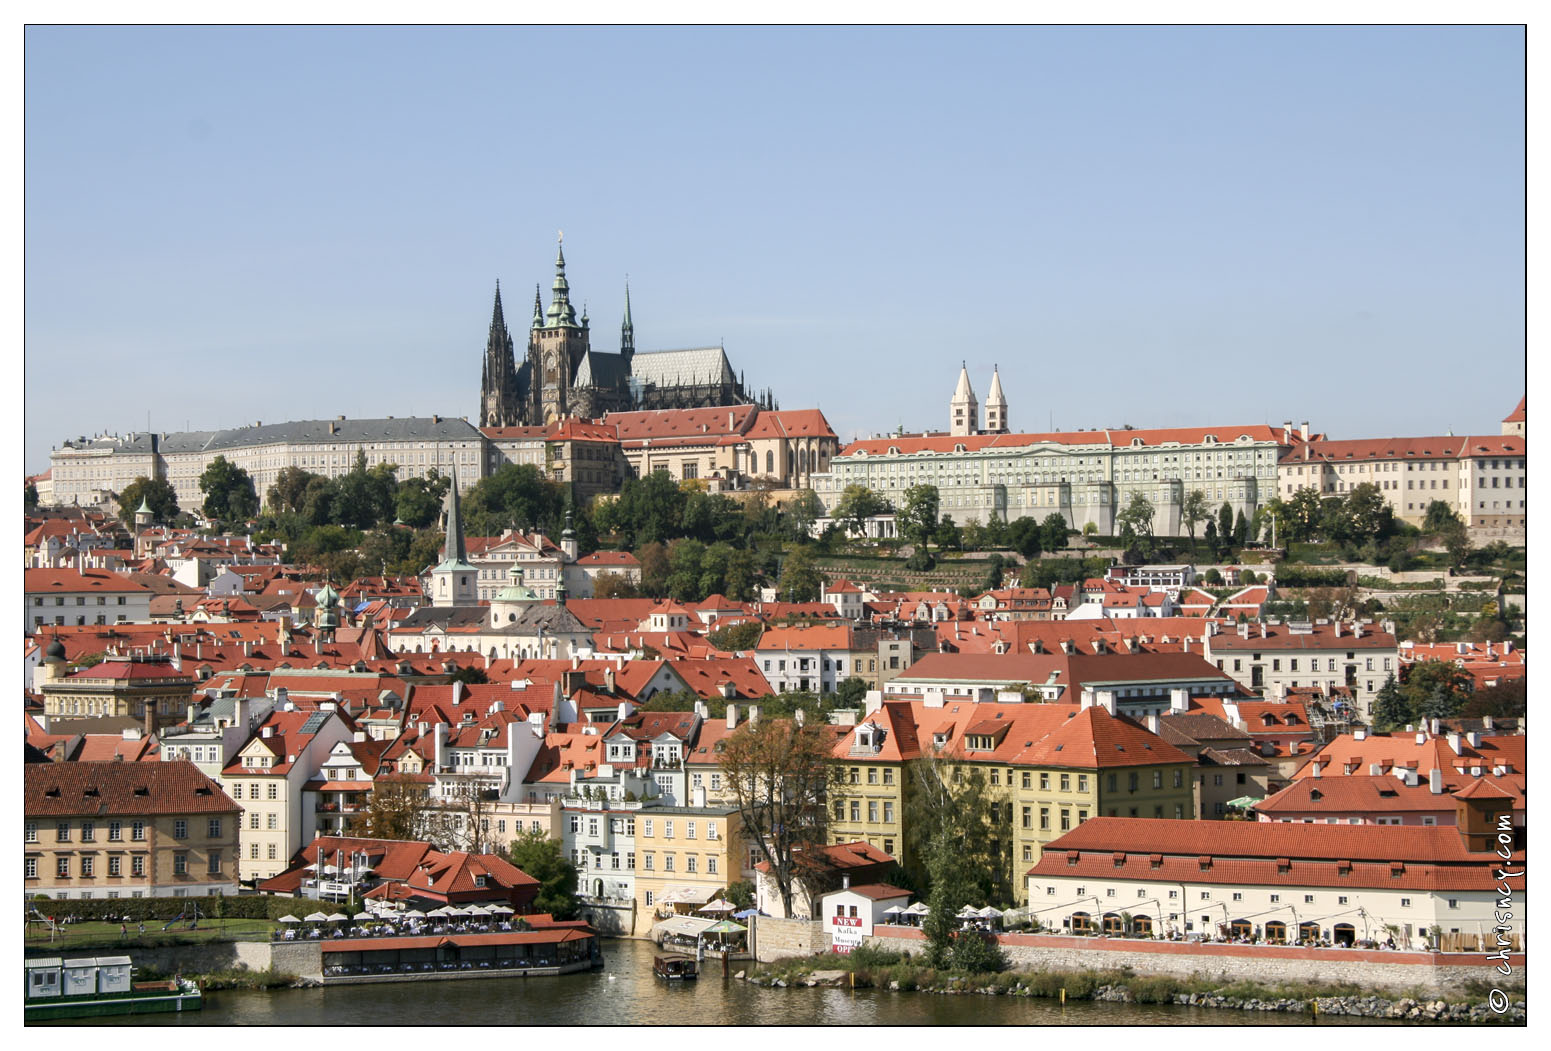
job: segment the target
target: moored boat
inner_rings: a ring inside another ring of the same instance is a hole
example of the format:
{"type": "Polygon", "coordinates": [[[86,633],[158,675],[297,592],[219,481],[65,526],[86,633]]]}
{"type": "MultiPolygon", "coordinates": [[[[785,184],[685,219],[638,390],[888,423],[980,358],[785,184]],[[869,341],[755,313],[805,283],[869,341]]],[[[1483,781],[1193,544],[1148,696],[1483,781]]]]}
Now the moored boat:
{"type": "Polygon", "coordinates": [[[62,959],[58,957],[31,958],[24,961],[26,974],[24,1018],[29,1021],[198,1010],[202,1008],[202,995],[195,982],[187,979],[147,982],[132,982],[133,966],[128,956],[62,959]]]}
{"type": "Polygon", "coordinates": [[[666,953],[655,956],[653,964],[653,972],[659,978],[669,981],[695,980],[698,976],[698,963],[695,957],[682,954],[666,953]]]}

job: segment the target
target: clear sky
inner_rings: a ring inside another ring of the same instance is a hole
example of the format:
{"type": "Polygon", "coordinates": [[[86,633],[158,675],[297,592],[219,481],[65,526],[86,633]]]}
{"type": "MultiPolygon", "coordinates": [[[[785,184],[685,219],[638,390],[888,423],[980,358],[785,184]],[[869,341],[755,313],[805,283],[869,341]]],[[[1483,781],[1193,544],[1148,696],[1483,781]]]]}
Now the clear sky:
{"type": "Polygon", "coordinates": [[[1524,38],[1520,29],[615,30],[28,28],[25,39],[25,469],[44,470],[51,445],[82,434],[215,428],[310,417],[476,414],[482,357],[497,278],[521,347],[536,282],[548,298],[557,229],[563,229],[573,299],[588,304],[596,349],[616,350],[627,273],[639,350],[724,344],[733,365],[787,408],[821,407],[842,439],[895,427],[942,429],[961,359],[982,401],[998,363],[1014,429],[1305,421],[1335,437],[1494,432],[1525,390],[1524,38]]]}

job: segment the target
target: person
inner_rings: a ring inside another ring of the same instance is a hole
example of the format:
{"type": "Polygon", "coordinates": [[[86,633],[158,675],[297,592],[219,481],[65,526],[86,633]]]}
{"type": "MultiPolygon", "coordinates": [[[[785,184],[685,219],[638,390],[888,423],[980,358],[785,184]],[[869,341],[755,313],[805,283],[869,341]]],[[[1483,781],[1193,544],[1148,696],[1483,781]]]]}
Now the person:
{"type": "Polygon", "coordinates": [[[127,925],[121,922],[121,940],[127,940],[127,925]]]}
{"type": "Polygon", "coordinates": [[[142,921],[138,926],[138,932],[139,936],[143,937],[145,933],[145,927],[142,921]]]}

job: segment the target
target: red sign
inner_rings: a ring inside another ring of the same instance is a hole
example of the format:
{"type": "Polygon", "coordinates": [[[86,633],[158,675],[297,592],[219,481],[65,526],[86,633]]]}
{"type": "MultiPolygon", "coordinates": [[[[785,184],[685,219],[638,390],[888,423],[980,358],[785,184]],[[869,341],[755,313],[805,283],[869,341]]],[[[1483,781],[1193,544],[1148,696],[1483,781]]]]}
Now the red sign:
{"type": "Polygon", "coordinates": [[[860,917],[854,917],[834,916],[832,919],[832,925],[852,927],[862,927],[862,921],[860,917]]]}

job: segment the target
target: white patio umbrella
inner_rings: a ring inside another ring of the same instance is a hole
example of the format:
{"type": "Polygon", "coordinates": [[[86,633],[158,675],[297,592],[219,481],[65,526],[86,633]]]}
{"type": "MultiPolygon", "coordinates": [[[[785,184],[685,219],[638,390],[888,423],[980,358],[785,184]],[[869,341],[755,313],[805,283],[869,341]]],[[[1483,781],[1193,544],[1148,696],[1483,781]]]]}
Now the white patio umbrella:
{"type": "Polygon", "coordinates": [[[487,916],[491,915],[490,910],[480,905],[476,904],[467,908],[467,914],[471,916],[487,916]]]}
{"type": "Polygon", "coordinates": [[[977,915],[981,918],[990,919],[994,919],[1001,918],[1004,914],[1002,911],[988,905],[980,910],[977,915]]]}
{"type": "Polygon", "coordinates": [[[905,910],[907,914],[922,916],[928,915],[931,909],[923,902],[916,902],[905,910]]]}
{"type": "Polygon", "coordinates": [[[285,923],[302,923],[301,919],[293,915],[288,914],[279,918],[278,922],[285,923]]]}
{"type": "Polygon", "coordinates": [[[704,912],[730,912],[736,910],[736,906],[720,898],[703,906],[697,911],[704,912]]]}
{"type": "Polygon", "coordinates": [[[464,917],[470,914],[468,910],[461,907],[448,907],[445,914],[449,917],[464,917]]]}
{"type": "Polygon", "coordinates": [[[356,914],[352,919],[359,920],[370,920],[375,918],[373,914],[369,912],[364,911],[356,914]]]}
{"type": "Polygon", "coordinates": [[[490,913],[497,915],[511,915],[515,913],[514,909],[505,905],[497,905],[490,908],[490,913]]]}
{"type": "Polygon", "coordinates": [[[348,916],[342,913],[337,912],[330,915],[325,919],[330,922],[346,922],[350,919],[348,916]]]}
{"type": "Polygon", "coordinates": [[[907,909],[904,907],[896,905],[884,910],[884,916],[893,916],[906,913],[907,909]]]}
{"type": "Polygon", "coordinates": [[[451,912],[446,906],[441,906],[425,914],[430,917],[440,917],[444,918],[450,916],[451,912]]]}
{"type": "Polygon", "coordinates": [[[328,916],[320,912],[315,912],[306,916],[305,919],[308,922],[328,922],[329,918],[328,916]]]}
{"type": "Polygon", "coordinates": [[[979,919],[981,915],[979,911],[970,906],[966,905],[956,914],[956,918],[965,919],[979,919]]]}

